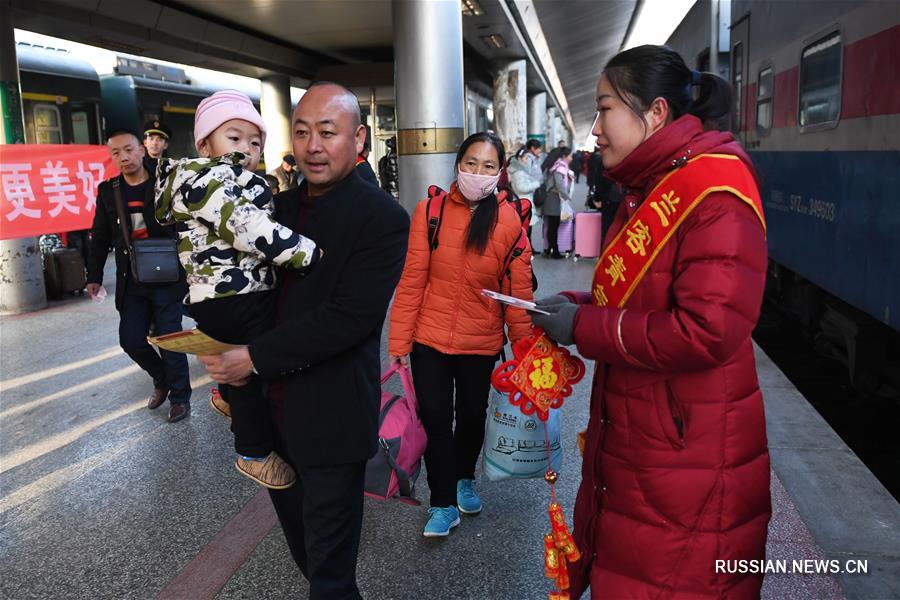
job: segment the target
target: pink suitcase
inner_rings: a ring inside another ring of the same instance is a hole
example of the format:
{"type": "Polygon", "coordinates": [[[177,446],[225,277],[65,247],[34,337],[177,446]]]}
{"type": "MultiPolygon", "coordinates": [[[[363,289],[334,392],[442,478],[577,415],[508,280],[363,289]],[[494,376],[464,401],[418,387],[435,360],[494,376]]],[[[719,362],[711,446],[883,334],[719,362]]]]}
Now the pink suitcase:
{"type": "Polygon", "coordinates": [[[580,212],[576,214],[575,223],[575,255],[580,257],[591,258],[599,257],[601,252],[602,230],[600,212],[580,212]]]}

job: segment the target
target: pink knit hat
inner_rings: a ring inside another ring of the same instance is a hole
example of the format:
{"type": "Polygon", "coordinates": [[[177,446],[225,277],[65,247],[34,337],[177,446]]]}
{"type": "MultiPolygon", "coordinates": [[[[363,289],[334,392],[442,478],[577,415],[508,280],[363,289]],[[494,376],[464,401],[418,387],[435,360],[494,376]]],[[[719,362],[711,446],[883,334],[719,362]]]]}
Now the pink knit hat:
{"type": "Polygon", "coordinates": [[[233,90],[223,90],[215,93],[201,101],[195,113],[194,140],[198,150],[201,141],[207,137],[220,126],[227,121],[234,119],[242,119],[255,125],[260,129],[262,145],[265,145],[266,128],[261,117],[248,96],[241,92],[233,90]]]}

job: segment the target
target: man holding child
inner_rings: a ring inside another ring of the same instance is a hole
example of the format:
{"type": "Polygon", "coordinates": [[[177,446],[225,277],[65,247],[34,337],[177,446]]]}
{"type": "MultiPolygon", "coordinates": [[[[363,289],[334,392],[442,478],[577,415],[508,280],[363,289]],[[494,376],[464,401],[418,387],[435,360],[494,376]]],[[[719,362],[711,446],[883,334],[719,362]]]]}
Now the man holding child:
{"type": "Polygon", "coordinates": [[[356,560],[361,531],[365,464],[377,449],[377,422],[380,399],[380,337],[388,304],[402,271],[407,248],[409,216],[388,193],[365,183],[355,169],[357,155],[366,139],[356,96],[333,83],[317,83],[310,87],[297,106],[292,117],[293,152],[305,181],[298,187],[276,196],[275,219],[280,223],[315,240],[324,253],[317,266],[307,274],[281,270],[276,290],[275,327],[241,348],[213,357],[201,358],[213,378],[220,383],[239,383],[256,371],[266,380],[276,429],[275,449],[295,468],[297,481],[290,489],[269,491],[294,559],[310,583],[310,598],[360,598],[356,582],[356,560]]]}

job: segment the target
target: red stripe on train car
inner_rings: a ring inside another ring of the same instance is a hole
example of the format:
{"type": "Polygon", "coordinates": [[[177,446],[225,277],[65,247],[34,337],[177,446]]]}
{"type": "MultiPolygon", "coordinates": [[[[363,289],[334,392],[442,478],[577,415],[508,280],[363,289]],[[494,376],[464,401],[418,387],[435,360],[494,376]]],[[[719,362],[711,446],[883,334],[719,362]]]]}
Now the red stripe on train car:
{"type": "Polygon", "coordinates": [[[744,95],[742,99],[743,108],[742,122],[740,130],[745,131],[756,130],[756,108],[757,104],[756,99],[757,87],[757,83],[748,83],[744,88],[744,95]]]}
{"type": "Polygon", "coordinates": [[[900,56],[900,24],[893,27],[849,45],[845,48],[844,55],[841,109],[841,118],[846,119],[900,113],[900,91],[898,85],[900,70],[897,63],[900,56]]]}
{"type": "Polygon", "coordinates": [[[798,76],[799,70],[797,66],[775,75],[773,87],[773,127],[777,128],[784,127],[793,127],[797,125],[798,76]]]}

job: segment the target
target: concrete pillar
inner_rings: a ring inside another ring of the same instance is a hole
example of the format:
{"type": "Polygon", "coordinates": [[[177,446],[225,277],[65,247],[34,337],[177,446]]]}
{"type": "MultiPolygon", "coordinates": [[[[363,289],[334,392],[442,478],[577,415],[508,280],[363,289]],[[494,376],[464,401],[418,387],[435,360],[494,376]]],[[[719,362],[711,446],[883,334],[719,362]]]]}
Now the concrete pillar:
{"type": "Polygon", "coordinates": [[[494,78],[494,85],[493,102],[495,131],[502,141],[508,153],[512,153],[526,142],[527,103],[526,88],[526,60],[517,60],[502,65],[498,70],[494,78]]]}
{"type": "MultiPolygon", "coordinates": [[[[32,311],[46,307],[47,303],[39,247],[37,238],[25,238],[0,241],[0,314],[11,314],[32,311]]],[[[11,144],[24,144],[24,127],[13,24],[9,7],[5,4],[0,7],[0,143],[11,144]]]]}
{"type": "Polygon", "coordinates": [[[556,120],[557,110],[555,106],[548,106],[546,113],[546,148],[548,151],[556,147],[558,139],[557,137],[556,120]]]}
{"type": "Polygon", "coordinates": [[[264,153],[267,171],[271,171],[279,166],[284,155],[292,152],[291,129],[291,115],[290,80],[288,76],[276,74],[264,76],[261,80],[261,94],[260,101],[261,115],[266,126],[267,132],[264,153]]]}
{"type": "Polygon", "coordinates": [[[464,138],[465,104],[462,51],[462,14],[459,0],[424,2],[413,0],[392,0],[395,67],[395,87],[398,127],[397,140],[400,202],[410,213],[418,201],[426,196],[428,186],[433,184],[448,189],[455,176],[454,171],[455,154],[464,138]]]}
{"type": "Polygon", "coordinates": [[[547,96],[545,91],[532,95],[528,100],[527,127],[527,139],[537,139],[542,145],[546,145],[546,136],[547,122],[546,118],[547,108],[547,96]]]}

